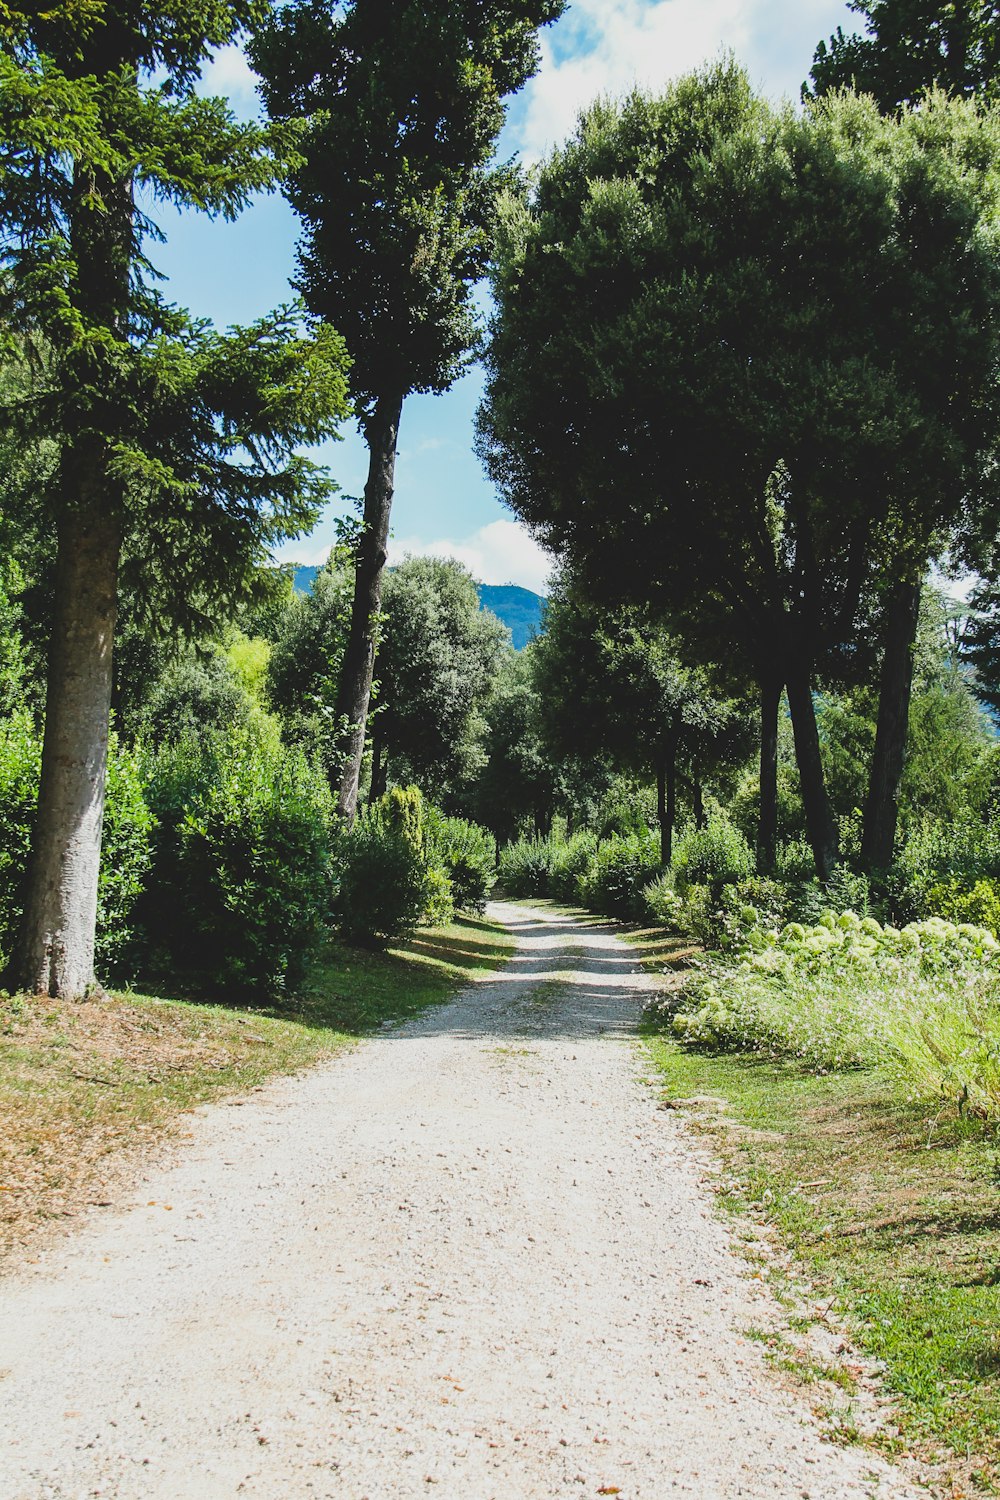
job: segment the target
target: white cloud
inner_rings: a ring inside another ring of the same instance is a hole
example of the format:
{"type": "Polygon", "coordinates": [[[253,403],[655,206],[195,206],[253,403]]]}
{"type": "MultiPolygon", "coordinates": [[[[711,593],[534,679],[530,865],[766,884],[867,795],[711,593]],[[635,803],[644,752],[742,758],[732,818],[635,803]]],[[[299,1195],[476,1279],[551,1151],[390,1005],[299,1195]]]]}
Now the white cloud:
{"type": "Polygon", "coordinates": [[[202,70],[201,91],[208,95],[220,95],[228,97],[234,105],[256,104],[256,78],[242,49],[238,44],[230,44],[219,49],[202,70]]]}
{"type": "Polygon", "coordinates": [[[636,85],[655,89],[729,50],[748,67],[753,81],[771,95],[797,97],[818,41],[843,22],[848,30],[857,29],[857,18],[850,15],[844,0],[576,0],[563,19],[542,35],[542,64],[537,76],[527,86],[514,135],[526,157],[536,160],[572,133],[579,111],[600,95],[620,96],[636,85]]]}
{"type": "Polygon", "coordinates": [[[399,563],[408,555],[454,558],[465,565],[479,582],[490,584],[514,583],[540,594],[546,593],[549,576],[554,566],[552,556],[543,550],[522,526],[512,520],[500,519],[486,525],[467,537],[456,540],[445,539],[429,542],[411,537],[393,538],[390,545],[390,563],[399,563]]]}

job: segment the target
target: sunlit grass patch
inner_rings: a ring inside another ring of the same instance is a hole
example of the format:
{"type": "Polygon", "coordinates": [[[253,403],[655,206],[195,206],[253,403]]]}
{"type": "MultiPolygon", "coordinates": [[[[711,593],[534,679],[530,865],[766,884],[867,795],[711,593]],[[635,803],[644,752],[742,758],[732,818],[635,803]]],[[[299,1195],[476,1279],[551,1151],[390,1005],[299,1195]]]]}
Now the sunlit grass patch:
{"type": "MultiPolygon", "coordinates": [[[[742,1217],[769,1224],[792,1251],[808,1285],[808,1307],[830,1311],[849,1331],[857,1347],[883,1364],[885,1384],[895,1396],[899,1443],[935,1464],[944,1449],[958,1495],[973,1483],[995,1487],[1000,1480],[1000,1133],[986,1122],[959,1116],[954,1106],[910,1098],[897,1080],[877,1069],[815,1074],[796,1061],[748,1053],[704,1053],[652,1034],[645,1044],[660,1074],[666,1099],[682,1108],[697,1129],[709,1135],[730,1173],[719,1200],[742,1217]]],[[[892,1450],[895,1435],[891,1430],[884,1441],[892,1450]]]]}

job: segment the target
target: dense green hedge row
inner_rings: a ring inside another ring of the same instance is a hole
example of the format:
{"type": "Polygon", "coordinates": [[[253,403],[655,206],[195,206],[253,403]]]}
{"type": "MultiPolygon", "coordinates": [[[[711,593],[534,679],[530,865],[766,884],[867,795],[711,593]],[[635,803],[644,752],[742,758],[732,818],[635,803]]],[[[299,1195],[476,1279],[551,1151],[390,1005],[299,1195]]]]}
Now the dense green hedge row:
{"type": "MultiPolygon", "coordinates": [[[[104,979],[166,980],[206,992],[282,994],[300,983],[309,960],[335,924],[354,943],[379,944],[401,937],[421,921],[444,922],[458,909],[481,910],[493,886],[496,846],[486,831],[425,806],[417,790],[395,791],[362,814],[350,835],[340,831],[326,778],[297,750],[288,748],[267,723],[163,746],[158,750],[127,750],[112,739],[101,866],[97,949],[98,971],[104,979]]],[[[28,716],[0,724],[0,961],[9,957],[19,924],[40,767],[40,742],[28,716]]]]}

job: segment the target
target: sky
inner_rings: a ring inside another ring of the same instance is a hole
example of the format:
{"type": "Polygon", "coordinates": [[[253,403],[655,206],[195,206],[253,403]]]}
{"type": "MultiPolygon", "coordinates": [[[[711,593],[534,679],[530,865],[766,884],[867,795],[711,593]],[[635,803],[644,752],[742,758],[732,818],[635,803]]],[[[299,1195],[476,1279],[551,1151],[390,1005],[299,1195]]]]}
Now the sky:
{"type": "MultiPolygon", "coordinates": [[[[845,0],[572,0],[564,16],[542,34],[542,63],[537,75],[511,104],[499,154],[535,162],[571,134],[578,112],[600,94],[617,96],[637,84],[654,89],[729,49],[746,66],[754,83],[772,99],[797,98],[818,42],[842,24],[848,33],[858,26],[845,0]]],[[[552,562],[506,509],[473,454],[473,422],[482,389],[482,373],[474,367],[444,396],[411,396],[404,405],[398,453],[390,561],[423,554],[457,557],[484,583],[516,583],[543,594],[552,562]]],[[[280,195],[260,199],[232,224],[163,209],[155,215],[168,240],[153,255],[167,279],[166,296],[221,326],[249,322],[290,298],[297,230],[294,216],[280,195]]],[[[338,440],[312,454],[328,466],[342,493],[310,537],[286,544],[280,554],[285,561],[323,562],[333,539],[333,521],[365,487],[366,449],[351,423],[338,440]]],[[[256,114],[254,77],[238,48],[226,48],[211,62],[204,78],[207,92],[226,94],[243,118],[256,114]]]]}

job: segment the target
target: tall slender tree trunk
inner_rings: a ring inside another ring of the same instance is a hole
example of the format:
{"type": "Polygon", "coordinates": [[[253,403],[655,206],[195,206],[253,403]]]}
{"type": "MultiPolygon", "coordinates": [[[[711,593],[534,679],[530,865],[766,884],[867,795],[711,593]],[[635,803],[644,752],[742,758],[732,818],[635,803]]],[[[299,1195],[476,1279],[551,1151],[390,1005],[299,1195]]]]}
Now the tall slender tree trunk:
{"type": "Polygon", "coordinates": [[[757,862],[759,873],[768,874],[774,871],[777,855],[777,782],[778,760],[778,718],[782,688],[779,678],[768,677],[763,680],[760,687],[760,732],[759,817],[757,847],[757,862]]]}
{"type": "Polygon", "coordinates": [[[352,615],[338,690],[337,713],[350,724],[338,790],[339,813],[349,827],[355,820],[377,642],[378,620],[394,487],[394,474],[402,396],[380,398],[364,428],[370,456],[369,472],[364,494],[363,529],[357,551],[352,615]]]}
{"type": "Polygon", "coordinates": [[[798,665],[789,672],[787,687],[808,837],[813,851],[817,873],[822,880],[828,879],[839,859],[839,839],[826,789],[815,709],[808,670],[798,665]]]}
{"type": "MultiPolygon", "coordinates": [[[[67,379],[94,393],[81,414],[81,429],[68,434],[62,453],[54,621],[50,645],[39,803],[29,864],[24,912],[8,980],[18,988],[68,999],[80,999],[93,987],[98,887],[105,794],[119,566],[123,533],[123,493],[109,463],[113,410],[101,413],[103,353],[85,350],[67,368],[67,379]]],[[[131,180],[80,169],[75,176],[70,214],[70,237],[76,272],[74,292],[85,320],[119,340],[124,337],[132,256],[134,207],[131,180]]]]}
{"type": "Polygon", "coordinates": [[[704,802],[703,786],[700,779],[695,778],[693,785],[693,814],[696,829],[701,830],[705,828],[707,821],[704,802]]]}
{"type": "Polygon", "coordinates": [[[910,579],[898,581],[891,592],[886,608],[876,736],[865,806],[861,858],[863,868],[870,872],[888,867],[892,862],[897,824],[899,789],[904,766],[913,675],[913,649],[918,627],[921,584],[910,579]]]}
{"type": "Polygon", "coordinates": [[[386,790],[387,780],[387,756],[382,734],[380,730],[381,716],[375,715],[372,739],[372,758],[371,781],[368,800],[370,804],[376,803],[386,790]]]}
{"type": "Polygon", "coordinates": [[[661,865],[668,867],[672,858],[673,835],[676,824],[676,795],[677,787],[676,766],[677,748],[675,743],[670,742],[664,748],[657,765],[657,805],[661,852],[661,865]]]}
{"type": "Polygon", "coordinates": [[[70,512],[60,525],[56,579],[56,612],[50,651],[39,805],[29,868],[25,911],[9,978],[18,989],[70,999],[82,998],[95,983],[94,960],[99,871],[104,806],[121,524],[97,503],[70,512]]]}

